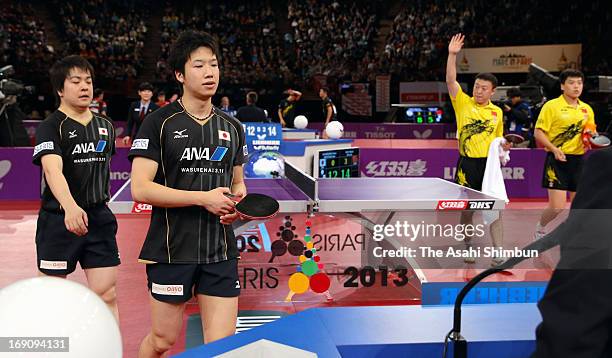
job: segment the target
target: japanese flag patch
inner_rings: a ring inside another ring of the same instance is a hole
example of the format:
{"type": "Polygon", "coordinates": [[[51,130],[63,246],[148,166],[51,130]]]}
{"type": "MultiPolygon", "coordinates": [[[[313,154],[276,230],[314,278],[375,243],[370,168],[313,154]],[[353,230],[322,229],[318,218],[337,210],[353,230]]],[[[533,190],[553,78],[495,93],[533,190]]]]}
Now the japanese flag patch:
{"type": "Polygon", "coordinates": [[[109,136],[108,135],[108,130],[105,128],[99,128],[99,135],[109,136]]]}
{"type": "Polygon", "coordinates": [[[220,130],[218,131],[219,135],[219,139],[224,140],[231,141],[231,138],[229,132],[220,130]]]}

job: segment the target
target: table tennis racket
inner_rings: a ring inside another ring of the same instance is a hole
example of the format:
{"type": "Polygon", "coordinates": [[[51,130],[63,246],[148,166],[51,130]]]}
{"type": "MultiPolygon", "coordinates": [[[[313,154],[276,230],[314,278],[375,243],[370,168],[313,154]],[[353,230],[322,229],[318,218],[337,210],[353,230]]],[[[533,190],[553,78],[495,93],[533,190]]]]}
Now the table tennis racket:
{"type": "Polygon", "coordinates": [[[594,135],[596,136],[591,136],[589,140],[592,148],[599,148],[608,147],[611,143],[611,139],[604,135],[594,135]]]}
{"type": "Polygon", "coordinates": [[[504,135],[504,137],[507,142],[514,144],[519,144],[525,141],[525,138],[522,136],[517,134],[511,133],[504,135]]]}
{"type": "Polygon", "coordinates": [[[238,197],[226,192],[225,195],[236,203],[235,210],[242,219],[251,220],[259,220],[272,218],[279,212],[279,205],[278,201],[271,197],[263,194],[254,193],[248,194],[238,201],[234,200],[238,197]]]}

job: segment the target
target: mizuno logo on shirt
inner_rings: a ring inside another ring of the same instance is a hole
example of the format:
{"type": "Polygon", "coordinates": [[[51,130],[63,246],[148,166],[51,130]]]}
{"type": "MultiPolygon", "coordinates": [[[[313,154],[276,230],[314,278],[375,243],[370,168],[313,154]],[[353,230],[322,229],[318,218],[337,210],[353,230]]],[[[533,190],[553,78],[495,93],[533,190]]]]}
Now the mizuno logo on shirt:
{"type": "Polygon", "coordinates": [[[185,148],[181,157],[180,160],[190,160],[188,161],[197,160],[221,161],[224,157],[229,148],[220,146],[215,148],[214,152],[210,156],[210,148],[206,147],[189,147],[185,148]]]}
{"type": "Polygon", "coordinates": [[[76,144],[72,152],[72,155],[77,154],[85,154],[94,152],[98,153],[102,153],[104,150],[106,146],[107,142],[106,140],[99,140],[95,146],[93,142],[76,144]]]}
{"type": "Polygon", "coordinates": [[[69,131],[69,138],[75,138],[77,137],[76,132],[76,130],[72,130],[74,131],[69,131]]]}
{"type": "Polygon", "coordinates": [[[188,129],[184,129],[180,131],[174,131],[173,133],[175,134],[174,139],[185,138],[189,137],[187,136],[189,135],[183,133],[188,129]]]}

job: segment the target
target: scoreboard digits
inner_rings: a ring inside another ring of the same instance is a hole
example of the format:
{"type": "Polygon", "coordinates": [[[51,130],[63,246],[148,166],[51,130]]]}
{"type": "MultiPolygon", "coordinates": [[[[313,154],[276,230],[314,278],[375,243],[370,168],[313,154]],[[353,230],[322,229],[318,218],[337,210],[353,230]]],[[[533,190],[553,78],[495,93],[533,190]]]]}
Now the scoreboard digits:
{"type": "Polygon", "coordinates": [[[359,148],[349,148],[345,149],[319,151],[318,162],[318,171],[317,176],[320,178],[350,178],[359,177],[359,148]]]}

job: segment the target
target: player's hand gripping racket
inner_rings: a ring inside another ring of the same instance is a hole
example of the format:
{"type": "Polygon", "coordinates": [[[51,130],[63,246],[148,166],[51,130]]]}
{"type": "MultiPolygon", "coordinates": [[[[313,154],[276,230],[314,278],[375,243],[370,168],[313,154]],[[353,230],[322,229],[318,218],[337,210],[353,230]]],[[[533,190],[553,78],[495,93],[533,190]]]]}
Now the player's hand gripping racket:
{"type": "Polygon", "coordinates": [[[242,220],[260,220],[272,218],[279,212],[279,205],[278,201],[271,197],[263,194],[254,193],[248,194],[238,201],[236,196],[226,192],[225,195],[236,203],[235,210],[236,212],[242,220]]]}
{"type": "Polygon", "coordinates": [[[587,149],[595,148],[601,148],[610,146],[611,142],[607,136],[597,134],[596,127],[593,123],[587,123],[584,128],[583,133],[583,143],[587,149]]]}
{"type": "Polygon", "coordinates": [[[601,148],[610,146],[611,142],[610,138],[604,135],[596,135],[590,137],[590,141],[592,149],[593,148],[601,148]]]}

